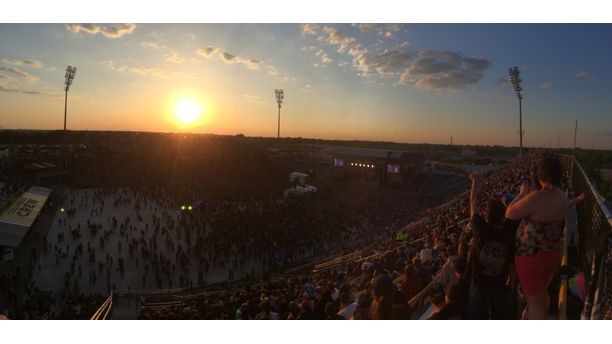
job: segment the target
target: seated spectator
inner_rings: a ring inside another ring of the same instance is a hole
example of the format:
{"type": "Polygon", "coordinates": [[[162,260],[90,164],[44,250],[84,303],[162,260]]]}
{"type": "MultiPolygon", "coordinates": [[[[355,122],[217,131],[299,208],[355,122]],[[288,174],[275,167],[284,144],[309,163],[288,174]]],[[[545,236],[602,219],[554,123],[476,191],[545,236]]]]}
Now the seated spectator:
{"type": "Polygon", "coordinates": [[[415,267],[411,264],[407,264],[404,271],[404,278],[400,290],[404,298],[408,302],[423,289],[425,285],[422,281],[420,275],[416,271],[415,267]]]}
{"type": "Polygon", "coordinates": [[[449,286],[444,298],[444,305],[428,319],[431,320],[463,320],[467,319],[467,306],[465,297],[463,296],[467,294],[460,282],[455,282],[449,286]]]}
{"type": "Polygon", "coordinates": [[[399,259],[397,260],[396,260],[394,269],[393,271],[390,275],[391,280],[395,280],[397,278],[401,275],[405,268],[405,265],[403,260],[399,259]]]}
{"type": "Polygon", "coordinates": [[[332,302],[327,302],[325,306],[326,318],[328,320],[345,320],[345,318],[340,315],[337,314],[338,309],[337,308],[332,302]]]}
{"type": "Polygon", "coordinates": [[[453,270],[456,280],[447,287],[447,292],[450,285],[456,284],[458,286],[456,291],[457,295],[452,299],[456,302],[467,306],[469,299],[469,292],[471,288],[471,277],[468,273],[468,263],[466,259],[462,256],[458,256],[453,263],[453,270]]]}
{"type": "Polygon", "coordinates": [[[440,282],[443,286],[445,290],[451,283],[456,281],[455,271],[453,266],[454,262],[459,256],[455,255],[449,248],[449,257],[445,263],[442,267],[440,271],[440,282]]]}
{"type": "Polygon", "coordinates": [[[352,301],[351,297],[349,293],[343,292],[345,293],[341,293],[340,298],[340,309],[338,313],[338,315],[342,316],[343,318],[347,320],[351,320],[353,317],[353,315],[358,306],[358,304],[352,301]]]}
{"type": "Polygon", "coordinates": [[[278,313],[272,311],[269,302],[266,301],[261,303],[261,312],[257,315],[256,319],[261,320],[278,320],[278,313]]]}
{"type": "Polygon", "coordinates": [[[310,302],[307,300],[303,300],[300,304],[299,308],[299,312],[297,318],[295,319],[302,320],[309,320],[313,319],[313,316],[310,302]]]}
{"type": "Polygon", "coordinates": [[[422,262],[419,258],[415,257],[412,262],[416,270],[416,272],[419,276],[423,284],[426,285],[430,283],[432,279],[432,275],[430,269],[425,265],[422,262]]]}
{"type": "Polygon", "coordinates": [[[372,303],[372,298],[371,293],[369,288],[368,290],[358,293],[357,306],[355,310],[353,315],[353,319],[358,320],[367,320],[371,319],[370,316],[370,307],[372,303]]]}
{"type": "Polygon", "coordinates": [[[429,289],[428,293],[429,295],[429,300],[431,305],[434,309],[433,314],[429,318],[429,320],[434,320],[438,312],[444,307],[445,303],[445,295],[443,286],[439,283],[434,283],[429,289]]]}
{"type": "Polygon", "coordinates": [[[394,311],[393,297],[395,288],[390,278],[386,275],[379,275],[374,281],[372,289],[372,303],[370,307],[370,318],[374,320],[386,320],[395,319],[396,315],[394,311]]]}
{"type": "Polygon", "coordinates": [[[421,249],[418,256],[421,262],[423,262],[428,261],[433,259],[433,251],[430,247],[429,241],[425,243],[425,248],[421,249]]]}

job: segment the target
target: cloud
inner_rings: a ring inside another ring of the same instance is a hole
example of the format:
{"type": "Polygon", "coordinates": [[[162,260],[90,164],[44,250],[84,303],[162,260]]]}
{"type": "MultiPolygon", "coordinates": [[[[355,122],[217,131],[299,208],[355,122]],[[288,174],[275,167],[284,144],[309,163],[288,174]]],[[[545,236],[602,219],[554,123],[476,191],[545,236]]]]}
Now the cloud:
{"type": "MultiPolygon", "coordinates": [[[[267,64],[262,61],[258,59],[242,57],[228,52],[219,52],[219,57],[224,63],[229,64],[241,64],[252,70],[257,70],[262,69],[266,70],[269,75],[274,76],[279,76],[280,74],[279,69],[272,65],[267,64]]],[[[219,51],[219,48],[209,45],[209,46],[200,48],[196,50],[197,55],[204,58],[208,59],[219,51]]]]}
{"type": "Polygon", "coordinates": [[[147,48],[159,50],[165,48],[165,46],[155,42],[148,42],[144,41],[146,42],[141,42],[141,46],[145,48],[147,48]]]}
{"type": "Polygon", "coordinates": [[[358,70],[360,75],[367,75],[369,71],[368,61],[366,56],[368,49],[362,46],[354,37],[350,36],[340,29],[329,26],[325,26],[322,28],[323,34],[318,36],[317,40],[331,46],[337,47],[337,52],[342,55],[347,54],[352,57],[352,66],[358,70]]]}
{"type": "MultiPolygon", "coordinates": [[[[437,90],[456,90],[476,84],[482,78],[484,71],[490,67],[490,61],[484,58],[464,56],[463,54],[455,52],[430,50],[420,50],[416,55],[407,53],[400,50],[410,48],[410,43],[406,41],[394,45],[394,49],[380,49],[377,45],[386,45],[385,40],[394,38],[395,33],[402,31],[402,24],[352,24],[352,26],[365,33],[376,31],[379,37],[377,43],[373,46],[371,51],[366,47],[355,37],[348,34],[340,28],[329,25],[325,25],[321,27],[302,27],[302,32],[317,35],[317,41],[333,47],[337,50],[338,54],[352,58],[351,64],[358,72],[362,76],[376,75],[381,76],[391,76],[395,75],[399,76],[398,84],[413,85],[419,88],[437,90]]],[[[338,65],[343,66],[348,63],[341,57],[338,65]]],[[[324,52],[320,49],[317,56],[321,58],[324,52]]],[[[302,50],[310,50],[310,47],[306,47],[302,50]]]]}
{"type": "Polygon", "coordinates": [[[367,52],[368,52],[367,48],[361,46],[358,44],[353,47],[349,49],[348,53],[353,57],[352,66],[360,72],[359,75],[364,76],[368,75],[370,70],[368,60],[366,56],[367,52]]]}
{"type": "Polygon", "coordinates": [[[357,23],[355,24],[350,24],[354,27],[358,28],[359,30],[360,31],[367,34],[375,30],[379,25],[380,24],[372,23],[357,23]]]}
{"type": "Polygon", "coordinates": [[[14,81],[14,79],[4,74],[0,74],[0,92],[9,93],[16,93],[34,95],[53,96],[59,96],[59,94],[49,92],[45,91],[30,90],[26,90],[19,88],[11,87],[10,83],[14,81]]]}
{"type": "Polygon", "coordinates": [[[165,60],[172,63],[179,64],[183,63],[184,62],[184,58],[180,57],[180,56],[177,52],[173,51],[169,51],[169,52],[165,54],[166,59],[165,60]]]}
{"type": "Polygon", "coordinates": [[[197,53],[198,56],[203,57],[208,59],[209,58],[216,53],[219,49],[215,47],[209,45],[209,46],[197,49],[196,53],[197,53]]]}
{"type": "Polygon", "coordinates": [[[251,102],[258,103],[262,102],[262,97],[258,95],[252,95],[246,94],[242,96],[251,102]]]}
{"type": "MultiPolygon", "coordinates": [[[[385,51],[372,59],[367,58],[368,48],[364,47],[356,38],[349,35],[339,28],[328,26],[324,26],[322,29],[323,34],[317,38],[319,41],[338,48],[337,51],[340,55],[347,54],[352,57],[352,66],[359,71],[359,75],[366,76],[375,71],[378,75],[387,75],[400,72],[409,59],[409,55],[396,51],[385,51]]],[[[368,32],[372,30],[389,30],[394,32],[399,30],[400,26],[393,24],[386,25],[376,24],[354,24],[353,26],[358,28],[361,32],[368,32]]]]}
{"type": "Polygon", "coordinates": [[[357,40],[355,38],[348,35],[345,32],[338,28],[329,26],[324,26],[323,30],[328,36],[319,36],[319,40],[324,42],[333,46],[338,46],[338,53],[342,54],[346,52],[357,44],[357,40]]]}
{"type": "Polygon", "coordinates": [[[498,84],[506,86],[511,86],[512,84],[510,80],[506,78],[500,78],[495,82],[498,84]]]}
{"type": "Polygon", "coordinates": [[[3,59],[2,62],[8,64],[16,66],[23,66],[38,69],[42,68],[43,64],[39,61],[37,60],[23,59],[3,59]]]}
{"type": "Polygon", "coordinates": [[[389,39],[394,38],[395,33],[399,32],[402,28],[401,24],[386,24],[382,26],[380,31],[379,32],[379,36],[389,39]]]}
{"type": "Polygon", "coordinates": [[[220,58],[226,63],[231,64],[235,63],[242,64],[249,68],[249,69],[256,70],[260,68],[261,62],[261,61],[256,59],[242,58],[236,55],[225,52],[224,52],[220,54],[220,58]]]}
{"type": "Polygon", "coordinates": [[[389,51],[381,54],[372,59],[367,62],[368,67],[372,69],[381,75],[386,75],[399,73],[410,59],[410,55],[397,51],[389,51]]]}
{"type": "Polygon", "coordinates": [[[321,49],[315,53],[315,56],[319,57],[321,61],[324,65],[332,63],[333,61],[329,56],[324,50],[321,49]]]}
{"type": "Polygon", "coordinates": [[[181,64],[186,60],[180,56],[176,51],[165,45],[161,44],[157,42],[152,42],[144,41],[146,42],[141,42],[141,46],[148,49],[152,49],[161,51],[164,55],[166,61],[172,63],[177,64],[181,64]]]}
{"type": "Polygon", "coordinates": [[[387,24],[365,23],[359,23],[357,24],[351,24],[351,26],[355,27],[363,33],[368,34],[372,32],[377,31],[379,36],[386,38],[393,38],[395,33],[400,31],[402,27],[401,24],[387,24]]]}
{"type": "Polygon", "coordinates": [[[10,75],[21,79],[30,83],[34,83],[38,81],[37,77],[33,75],[15,68],[9,67],[0,67],[0,73],[5,74],[6,76],[10,75]]]}
{"type": "Polygon", "coordinates": [[[224,62],[228,63],[232,63],[235,62],[236,56],[232,54],[224,52],[221,54],[221,58],[224,62]]]}
{"type": "Polygon", "coordinates": [[[437,90],[457,90],[477,83],[482,77],[483,73],[490,65],[489,61],[483,58],[468,57],[456,52],[429,50],[420,50],[418,55],[403,72],[398,83],[405,85],[413,85],[419,88],[437,90]]]}
{"type": "Polygon", "coordinates": [[[302,34],[315,35],[316,35],[321,25],[310,23],[306,24],[302,24],[302,34]]]}
{"type": "Polygon", "coordinates": [[[76,33],[83,31],[93,35],[100,33],[105,37],[115,39],[120,38],[125,35],[131,33],[135,30],[136,26],[135,24],[122,24],[114,26],[104,26],[93,24],[66,24],[65,26],[67,30],[76,33]]]}
{"type": "Polygon", "coordinates": [[[149,67],[129,66],[125,65],[121,66],[115,66],[113,61],[108,60],[101,62],[110,70],[137,74],[143,76],[147,76],[163,78],[168,78],[179,74],[174,71],[163,68],[157,67],[149,67]]]}
{"type": "Polygon", "coordinates": [[[575,98],[580,101],[595,101],[599,100],[599,97],[597,96],[579,96],[575,98]]]}
{"type": "Polygon", "coordinates": [[[25,90],[12,88],[0,85],[0,92],[13,93],[17,93],[33,95],[40,95],[52,97],[58,97],[59,95],[60,94],[45,91],[25,90]]]}
{"type": "Polygon", "coordinates": [[[280,74],[277,68],[271,65],[267,65],[266,68],[268,72],[268,74],[274,76],[278,76],[280,74]]]}
{"type": "Polygon", "coordinates": [[[578,72],[575,76],[577,78],[587,78],[592,79],[596,78],[592,73],[583,71],[582,72],[578,72]]]}
{"type": "Polygon", "coordinates": [[[13,79],[5,75],[0,73],[0,86],[4,86],[8,85],[8,83],[13,79]]]}
{"type": "Polygon", "coordinates": [[[256,59],[249,59],[247,60],[241,60],[238,62],[245,64],[248,68],[253,69],[259,69],[259,67],[261,63],[261,61],[256,59]]]}
{"type": "Polygon", "coordinates": [[[544,82],[546,83],[541,84],[539,88],[544,89],[550,89],[554,87],[555,85],[553,83],[549,82],[544,82]]]}

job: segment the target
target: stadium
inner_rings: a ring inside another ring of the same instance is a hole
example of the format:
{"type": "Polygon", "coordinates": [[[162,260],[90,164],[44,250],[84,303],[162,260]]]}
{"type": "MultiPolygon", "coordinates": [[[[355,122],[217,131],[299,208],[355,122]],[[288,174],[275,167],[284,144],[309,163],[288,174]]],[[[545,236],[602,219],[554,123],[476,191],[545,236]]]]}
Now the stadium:
{"type": "MultiPolygon", "coordinates": [[[[49,174],[28,167],[62,165],[62,161],[38,153],[42,148],[34,145],[26,156],[18,154],[20,145],[8,144],[8,157],[2,161],[3,208],[0,224],[0,237],[3,248],[3,302],[9,305],[9,318],[24,319],[327,319],[340,315],[348,319],[371,319],[372,290],[384,275],[389,284],[393,313],[377,315],[382,318],[427,319],[436,311],[435,296],[447,294],[461,278],[461,263],[470,260],[473,246],[468,178],[434,171],[425,166],[423,156],[373,150],[360,150],[256,138],[109,132],[105,133],[73,133],[81,150],[73,150],[64,170],[49,174]],[[297,169],[317,190],[307,198],[282,193],[293,186],[286,177],[297,169]],[[388,166],[403,156],[398,169],[409,169],[404,180],[411,186],[416,178],[422,180],[416,191],[390,183],[381,173],[398,174],[388,166]],[[165,146],[161,153],[135,147],[165,146]],[[365,175],[358,168],[375,170],[365,175]],[[434,178],[436,187],[427,187],[434,178]]],[[[608,281],[607,265],[609,213],[574,157],[550,152],[563,163],[564,189],[570,195],[584,194],[584,199],[568,212],[563,233],[563,259],[549,288],[551,299],[549,317],[564,319],[611,317],[605,293],[608,281]]],[[[519,195],[520,180],[532,178],[533,165],[545,152],[533,151],[484,176],[478,199],[503,198],[507,193],[519,195]]],[[[520,318],[525,303],[515,283],[515,309],[502,318],[520,318]]],[[[49,140],[61,136],[60,132],[15,134],[49,140]]]]}
{"type": "MultiPolygon", "coordinates": [[[[236,27],[236,32],[210,24],[202,41],[228,35],[228,41],[195,46],[192,26],[56,24],[48,26],[53,38],[12,26],[35,46],[42,41],[76,45],[89,59],[77,68],[71,65],[57,74],[56,64],[66,64],[62,49],[54,48],[52,62],[2,56],[0,71],[0,101],[8,105],[0,110],[9,127],[0,131],[0,316],[17,320],[612,320],[612,231],[609,132],[600,130],[610,119],[596,96],[575,95],[522,65],[499,69],[478,51],[435,50],[396,40],[411,36],[401,24],[316,24],[236,27]],[[283,34],[291,37],[278,60],[230,50],[249,38],[260,40],[271,48],[283,34]],[[529,114],[529,135],[523,130],[523,82],[536,102],[529,114]],[[541,102],[552,88],[566,103],[542,110],[541,102]],[[59,98],[53,87],[63,80],[63,130],[57,130],[59,98]],[[296,65],[307,58],[312,69],[306,77],[296,65]],[[135,63],[157,56],[158,64],[144,67],[135,63]],[[114,89],[123,82],[129,97],[114,89]],[[571,125],[572,139],[560,137],[571,125]],[[31,105],[24,97],[40,97],[31,105]],[[505,74],[501,80],[488,71],[505,74]]],[[[597,89],[596,73],[579,70],[571,77],[589,85],[584,90],[597,89]]],[[[488,30],[456,26],[479,34],[486,42],[488,30]]],[[[453,47],[433,29],[430,38],[453,47]]],[[[492,27],[501,35],[518,29],[511,27],[492,27]]],[[[0,43],[11,41],[0,30],[0,43]]],[[[595,27],[602,36],[609,27],[595,27]]]]}

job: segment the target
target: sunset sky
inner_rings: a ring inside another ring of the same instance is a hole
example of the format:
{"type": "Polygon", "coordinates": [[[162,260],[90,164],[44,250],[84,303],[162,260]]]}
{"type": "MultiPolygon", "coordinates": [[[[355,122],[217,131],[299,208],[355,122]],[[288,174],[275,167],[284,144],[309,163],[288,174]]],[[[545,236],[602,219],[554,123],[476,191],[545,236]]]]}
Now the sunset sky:
{"type": "Polygon", "coordinates": [[[258,136],[275,136],[277,116],[274,89],[283,88],[286,96],[281,111],[281,136],[344,139],[380,140],[416,143],[448,143],[452,134],[456,144],[487,144],[518,145],[518,102],[507,81],[508,67],[520,67],[524,90],[523,111],[524,141],[526,146],[556,146],[557,134],[561,134],[561,146],[571,147],[575,118],[579,121],[578,146],[612,149],[612,44],[612,25],[454,24],[69,24],[0,24],[0,124],[1,128],[59,129],[63,127],[64,98],[63,87],[66,65],[78,67],[68,98],[68,129],[188,132],[258,136]],[[186,100],[201,108],[200,118],[190,125],[177,120],[177,104],[186,100]]]}

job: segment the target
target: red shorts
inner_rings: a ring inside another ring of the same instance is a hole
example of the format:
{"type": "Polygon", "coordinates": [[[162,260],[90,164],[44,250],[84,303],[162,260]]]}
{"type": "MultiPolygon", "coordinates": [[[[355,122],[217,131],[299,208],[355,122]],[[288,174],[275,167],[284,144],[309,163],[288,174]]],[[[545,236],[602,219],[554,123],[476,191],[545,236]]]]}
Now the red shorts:
{"type": "Polygon", "coordinates": [[[555,270],[560,266],[561,258],[561,251],[550,251],[548,252],[543,252],[533,256],[515,256],[515,262],[516,270],[521,287],[525,294],[534,295],[540,294],[546,290],[553,276],[555,270]]]}

